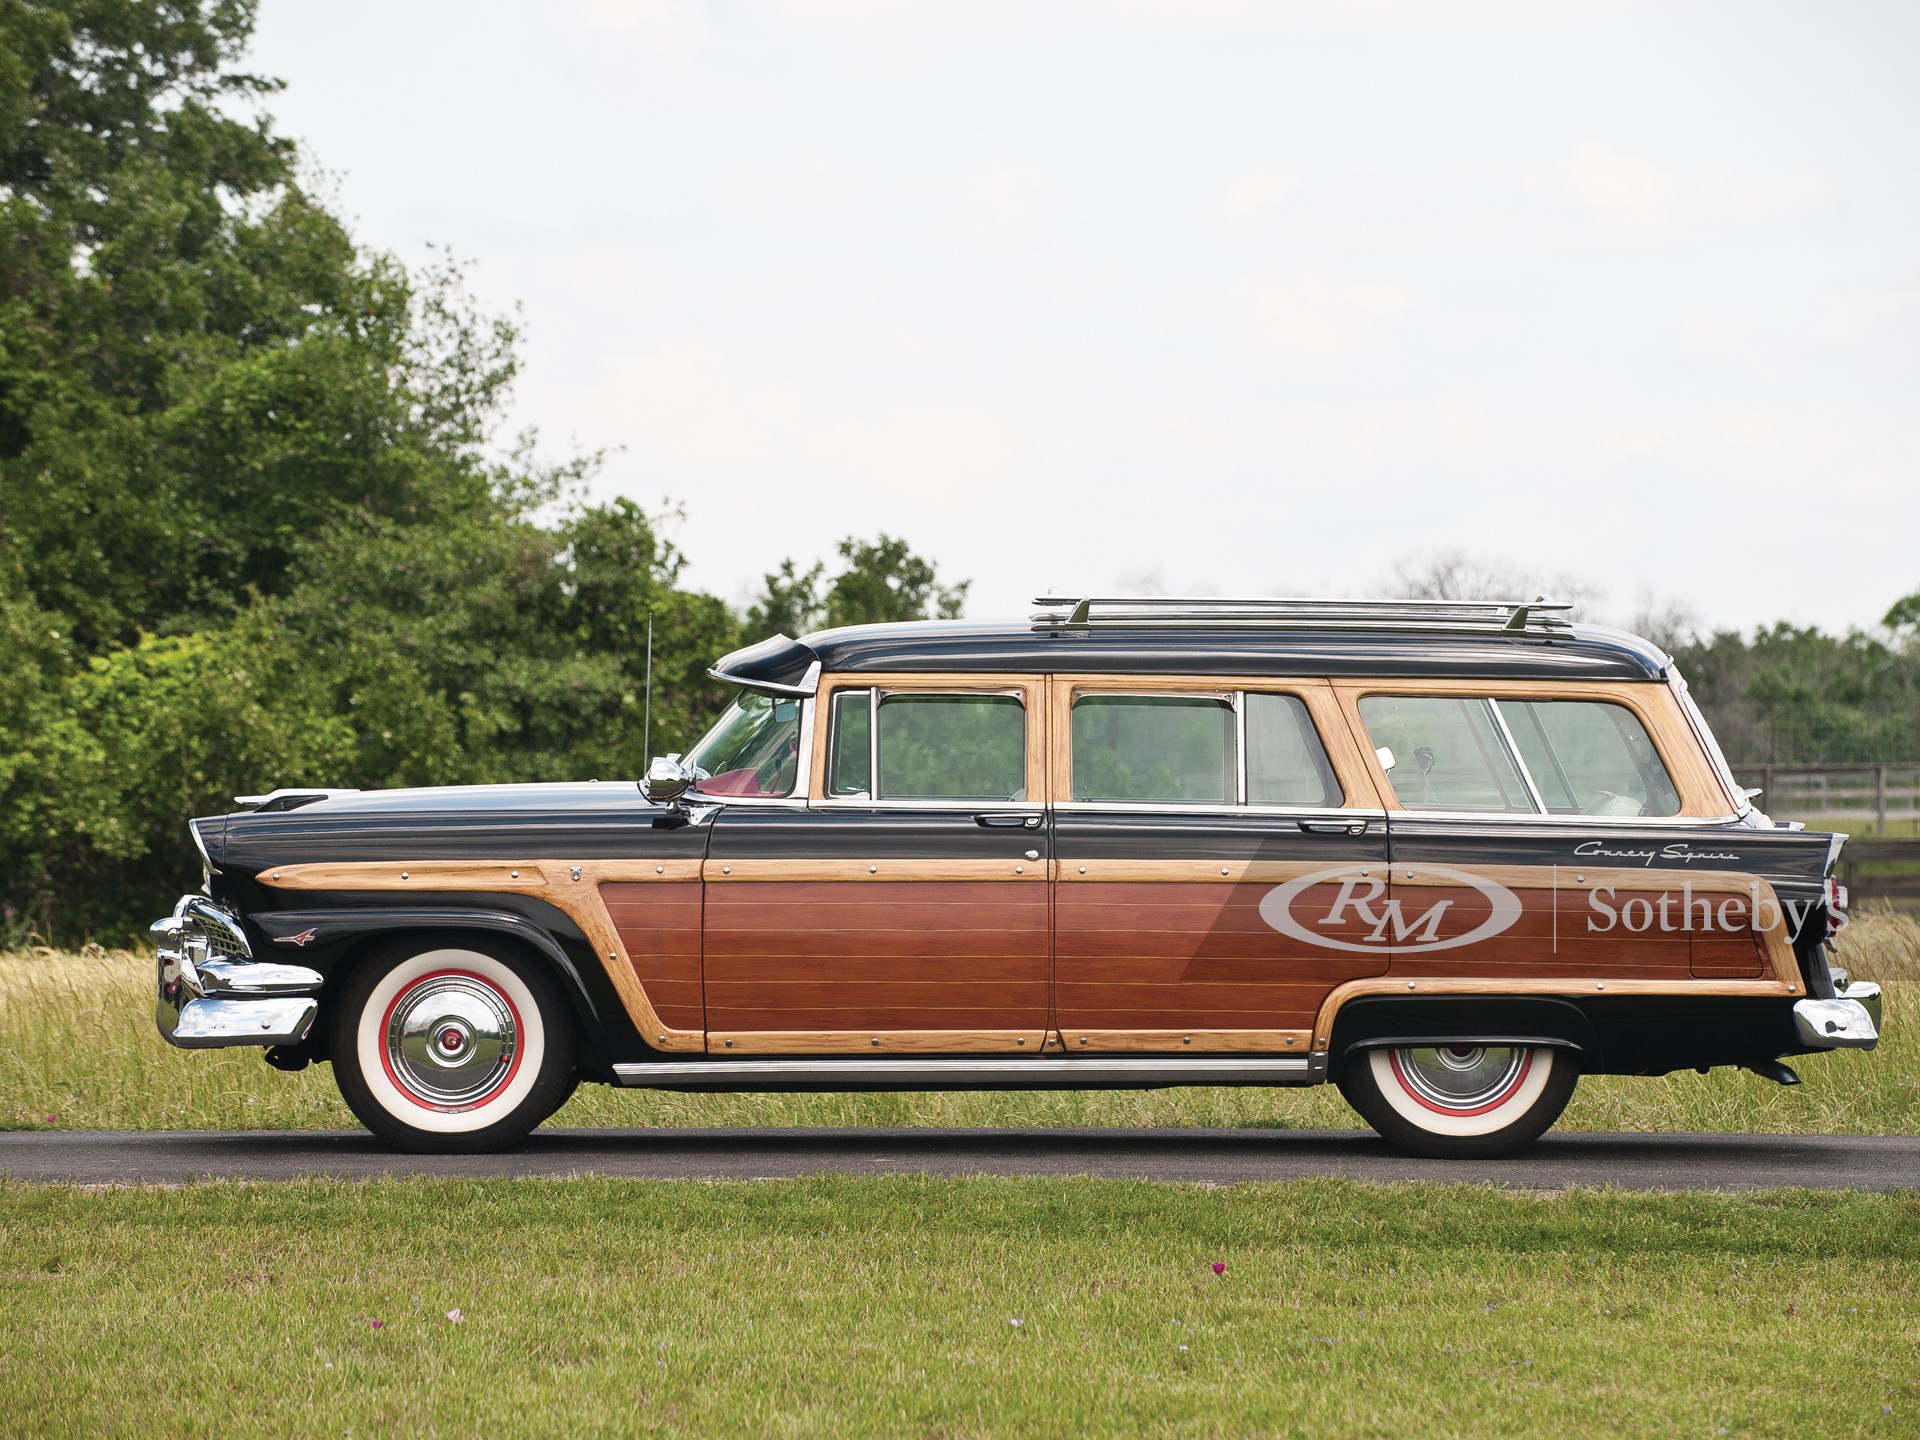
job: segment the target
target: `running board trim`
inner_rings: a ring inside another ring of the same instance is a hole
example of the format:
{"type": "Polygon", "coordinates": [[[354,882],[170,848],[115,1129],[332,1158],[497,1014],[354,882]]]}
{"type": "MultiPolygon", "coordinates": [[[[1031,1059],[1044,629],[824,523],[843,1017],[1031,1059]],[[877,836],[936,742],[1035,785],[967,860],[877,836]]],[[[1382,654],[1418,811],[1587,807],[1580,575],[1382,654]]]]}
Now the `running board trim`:
{"type": "Polygon", "coordinates": [[[742,1090],[771,1089],[846,1089],[1153,1088],[1193,1085],[1276,1085],[1313,1083],[1325,1077],[1325,1056],[1259,1057],[1085,1057],[1068,1058],[907,1058],[667,1060],[613,1065],[614,1076],[620,1085],[637,1088],[742,1090]]]}

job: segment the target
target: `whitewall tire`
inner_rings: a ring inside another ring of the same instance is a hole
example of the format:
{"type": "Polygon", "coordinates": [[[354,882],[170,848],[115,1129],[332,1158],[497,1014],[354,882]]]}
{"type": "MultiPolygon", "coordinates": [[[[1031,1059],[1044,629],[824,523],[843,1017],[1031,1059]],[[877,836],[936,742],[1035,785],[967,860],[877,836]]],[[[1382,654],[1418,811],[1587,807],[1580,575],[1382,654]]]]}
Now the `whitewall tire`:
{"type": "Polygon", "coordinates": [[[520,1140],[562,1103],[575,1082],[572,1016],[548,971],[520,952],[476,938],[423,939],[377,951],[352,975],[341,997],[333,1021],[332,1056],[338,1085],[347,1104],[368,1128],[399,1147],[415,1151],[466,1152],[503,1148],[520,1140]]]}
{"type": "Polygon", "coordinates": [[[1578,1076],[1572,1053],[1546,1047],[1454,1045],[1368,1049],[1349,1057],[1338,1082],[1345,1098],[1384,1139],[1408,1153],[1439,1158],[1489,1158],[1506,1154],[1535,1139],[1555,1122],[1570,1098],[1578,1076]]]}

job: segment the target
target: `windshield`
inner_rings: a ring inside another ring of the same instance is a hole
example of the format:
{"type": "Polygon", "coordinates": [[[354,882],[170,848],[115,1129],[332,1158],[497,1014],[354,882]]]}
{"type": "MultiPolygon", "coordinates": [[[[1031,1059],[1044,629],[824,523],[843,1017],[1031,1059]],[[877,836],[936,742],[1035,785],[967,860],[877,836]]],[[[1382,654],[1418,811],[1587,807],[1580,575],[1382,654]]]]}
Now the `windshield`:
{"type": "Polygon", "coordinates": [[[792,792],[797,771],[800,699],[744,691],[683,761],[695,777],[694,791],[708,795],[781,797],[792,792]]]}

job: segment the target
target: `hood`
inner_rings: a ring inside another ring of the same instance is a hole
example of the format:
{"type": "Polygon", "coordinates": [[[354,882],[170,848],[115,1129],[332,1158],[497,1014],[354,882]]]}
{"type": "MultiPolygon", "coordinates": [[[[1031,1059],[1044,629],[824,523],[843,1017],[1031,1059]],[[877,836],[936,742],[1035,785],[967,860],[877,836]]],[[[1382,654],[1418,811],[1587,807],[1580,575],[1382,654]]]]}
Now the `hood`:
{"type": "Polygon", "coordinates": [[[481,859],[636,858],[657,852],[669,832],[684,831],[694,822],[688,815],[647,801],[635,781],[443,787],[339,792],[288,808],[249,810],[193,821],[195,833],[214,868],[252,872],[271,865],[382,860],[481,859]]]}

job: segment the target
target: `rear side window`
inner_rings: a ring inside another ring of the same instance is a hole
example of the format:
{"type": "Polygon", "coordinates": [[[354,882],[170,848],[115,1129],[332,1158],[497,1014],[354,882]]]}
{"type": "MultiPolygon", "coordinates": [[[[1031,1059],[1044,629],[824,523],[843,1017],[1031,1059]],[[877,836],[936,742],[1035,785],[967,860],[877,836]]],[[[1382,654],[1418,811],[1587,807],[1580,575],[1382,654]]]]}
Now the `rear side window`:
{"type": "Polygon", "coordinates": [[[948,799],[1003,801],[1026,798],[1026,725],[1024,705],[1018,696],[1001,694],[936,694],[882,693],[874,712],[877,766],[875,798],[893,800],[948,799]]]}
{"type": "Polygon", "coordinates": [[[1680,810],[1679,794],[1643,725],[1631,709],[1616,703],[1573,700],[1500,700],[1497,705],[1549,813],[1606,816],[1672,816],[1680,810]]]}
{"type": "Polygon", "coordinates": [[[1077,697],[1072,708],[1072,784],[1074,800],[1233,804],[1237,778],[1236,723],[1231,701],[1226,696],[1094,695],[1077,697]]]}
{"type": "Polygon", "coordinates": [[[1625,817],[1678,815],[1681,806],[1677,790],[1642,723],[1627,706],[1605,701],[1374,695],[1359,700],[1359,710],[1371,742],[1392,752],[1389,778],[1399,803],[1407,809],[1525,813],[1625,817]]]}
{"type": "Polygon", "coordinates": [[[1372,744],[1389,749],[1395,762],[1388,775],[1399,803],[1409,810],[1482,811],[1492,813],[1533,813],[1535,809],[1515,758],[1502,733],[1490,702],[1479,698],[1373,695],[1360,698],[1359,710],[1372,744]]]}

